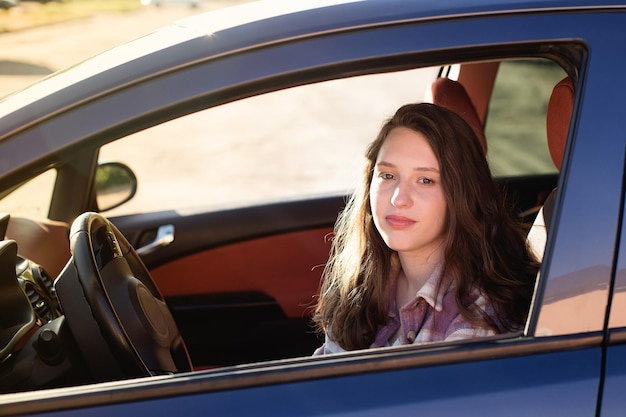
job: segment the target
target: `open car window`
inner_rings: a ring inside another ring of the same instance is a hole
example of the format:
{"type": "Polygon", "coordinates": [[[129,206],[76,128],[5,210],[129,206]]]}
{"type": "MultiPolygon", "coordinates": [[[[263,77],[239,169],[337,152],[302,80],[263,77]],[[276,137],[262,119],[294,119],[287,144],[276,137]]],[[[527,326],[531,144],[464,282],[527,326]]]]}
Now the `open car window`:
{"type": "MultiPolygon", "coordinates": [[[[249,207],[282,201],[312,201],[323,196],[337,196],[342,199],[351,192],[359,176],[366,147],[375,137],[382,123],[401,105],[412,102],[433,101],[431,86],[443,68],[439,65],[336,79],[274,91],[210,108],[154,126],[105,145],[100,149],[99,162],[117,161],[129,165],[137,177],[138,193],[131,201],[104,213],[112,218],[147,212],[172,211],[183,216],[249,207]],[[270,109],[271,118],[259,118],[259,108],[270,109]]],[[[181,322],[187,323],[199,300],[222,305],[247,297],[272,304],[290,320],[308,320],[312,302],[330,246],[324,242],[332,230],[333,219],[323,227],[310,231],[317,239],[290,253],[284,248],[270,253],[269,247],[283,247],[277,231],[276,240],[241,237],[205,245],[218,247],[193,249],[196,253],[186,259],[160,264],[152,272],[175,312],[180,310],[181,322]],[[252,284],[245,268],[230,260],[248,257],[247,253],[264,253],[262,261],[249,260],[249,266],[257,272],[252,284]],[[195,274],[202,265],[213,265],[205,274],[195,274]],[[194,274],[193,283],[178,279],[181,275],[194,274]],[[291,259],[289,266],[301,272],[285,271],[285,258],[291,259]],[[308,259],[301,255],[315,247],[317,252],[308,259]],[[216,277],[229,276],[226,281],[216,277]]],[[[548,59],[518,58],[500,61],[487,97],[478,97],[488,102],[484,118],[484,130],[487,141],[487,157],[494,175],[529,228],[545,198],[557,184],[558,173],[551,160],[546,142],[546,109],[552,89],[566,73],[560,66],[548,59]]],[[[201,341],[195,351],[201,352],[208,365],[242,363],[251,359],[229,355],[244,342],[242,337],[228,333],[231,344],[201,341]],[[212,350],[224,353],[218,361],[212,350]]],[[[199,325],[190,326],[185,334],[195,339],[205,323],[221,323],[218,312],[204,316],[207,308],[198,305],[199,325]]],[[[309,345],[283,355],[294,356],[312,352],[318,340],[309,338],[309,345]]],[[[298,337],[291,334],[274,337],[287,344],[298,337]]],[[[466,74],[461,81],[469,86],[478,82],[466,74]]],[[[252,210],[242,215],[253,217],[257,213],[252,210]]],[[[225,233],[210,229],[210,235],[225,233]]]]}

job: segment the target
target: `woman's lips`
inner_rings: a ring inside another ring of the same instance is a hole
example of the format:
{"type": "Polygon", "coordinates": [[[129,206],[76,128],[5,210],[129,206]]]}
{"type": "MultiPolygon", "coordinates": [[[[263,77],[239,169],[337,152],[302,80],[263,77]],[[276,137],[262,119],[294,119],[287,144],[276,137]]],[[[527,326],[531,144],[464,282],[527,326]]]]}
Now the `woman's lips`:
{"type": "Polygon", "coordinates": [[[386,219],[387,223],[393,228],[406,228],[411,226],[417,222],[409,218],[402,216],[394,215],[390,215],[386,217],[386,219]]]}

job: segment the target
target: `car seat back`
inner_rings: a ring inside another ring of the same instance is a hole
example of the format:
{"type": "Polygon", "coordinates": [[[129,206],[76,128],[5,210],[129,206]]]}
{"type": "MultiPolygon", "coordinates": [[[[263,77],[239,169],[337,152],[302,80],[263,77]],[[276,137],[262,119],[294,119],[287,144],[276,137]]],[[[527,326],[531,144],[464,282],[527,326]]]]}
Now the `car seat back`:
{"type": "Polygon", "coordinates": [[[51,277],[56,278],[71,257],[69,246],[69,226],[65,223],[46,219],[36,220],[25,218],[15,217],[11,217],[8,226],[6,233],[6,237],[16,241],[18,245],[18,254],[23,257],[41,265],[44,269],[51,277]]]}
{"type": "Polygon", "coordinates": [[[485,154],[487,154],[487,142],[482,123],[477,113],[476,109],[463,85],[457,81],[444,77],[440,77],[431,84],[432,103],[448,108],[458,114],[471,126],[479,140],[485,154]]]}
{"type": "MultiPolygon", "coordinates": [[[[574,103],[574,91],[573,84],[568,76],[558,83],[553,89],[548,105],[546,120],[546,129],[548,146],[551,157],[556,168],[560,171],[564,154],[574,103]]],[[[539,260],[543,259],[550,223],[552,217],[556,192],[555,188],[547,197],[542,207],[539,211],[533,224],[530,230],[527,238],[529,245],[539,260]]]]}

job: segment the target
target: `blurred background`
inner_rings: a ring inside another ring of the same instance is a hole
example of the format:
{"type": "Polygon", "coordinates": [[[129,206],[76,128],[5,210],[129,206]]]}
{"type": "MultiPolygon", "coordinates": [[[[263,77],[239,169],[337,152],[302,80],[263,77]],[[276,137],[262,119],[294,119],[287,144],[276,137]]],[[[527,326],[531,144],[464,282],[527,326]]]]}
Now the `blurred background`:
{"type": "Polygon", "coordinates": [[[248,2],[247,0],[0,0],[0,97],[22,88],[54,72],[65,68],[119,44],[129,41],[167,25],[178,19],[198,13],[248,2]]]}

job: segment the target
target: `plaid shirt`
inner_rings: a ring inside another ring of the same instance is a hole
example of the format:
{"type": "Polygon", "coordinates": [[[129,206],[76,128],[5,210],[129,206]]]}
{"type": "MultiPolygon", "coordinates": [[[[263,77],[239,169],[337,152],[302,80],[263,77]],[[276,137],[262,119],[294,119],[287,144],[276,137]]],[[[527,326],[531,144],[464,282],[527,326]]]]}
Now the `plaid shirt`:
{"type": "MultiPolygon", "coordinates": [[[[394,272],[391,277],[392,281],[390,296],[390,309],[387,323],[378,329],[375,340],[370,348],[441,341],[451,341],[469,338],[490,336],[496,333],[492,330],[475,326],[467,321],[461,314],[456,305],[454,289],[455,285],[449,280],[443,279],[439,293],[437,289],[439,282],[442,278],[442,266],[438,266],[424,285],[410,302],[398,310],[396,303],[396,290],[399,271],[394,272]]],[[[482,310],[497,323],[494,311],[487,299],[476,290],[472,294],[472,304],[482,310]]],[[[315,351],[314,356],[345,351],[330,338],[327,333],[325,343],[315,351]]]]}

